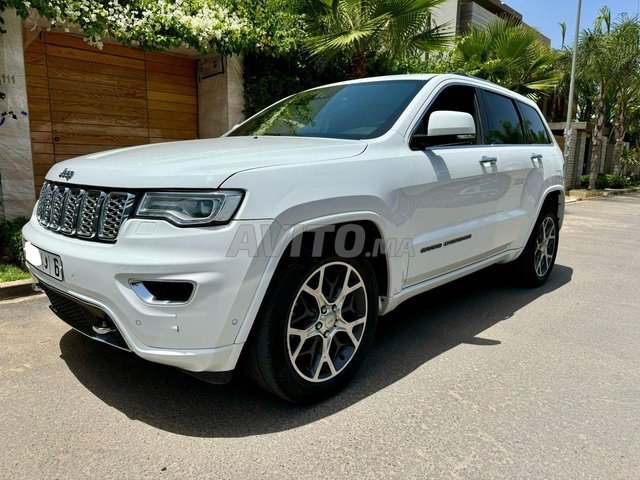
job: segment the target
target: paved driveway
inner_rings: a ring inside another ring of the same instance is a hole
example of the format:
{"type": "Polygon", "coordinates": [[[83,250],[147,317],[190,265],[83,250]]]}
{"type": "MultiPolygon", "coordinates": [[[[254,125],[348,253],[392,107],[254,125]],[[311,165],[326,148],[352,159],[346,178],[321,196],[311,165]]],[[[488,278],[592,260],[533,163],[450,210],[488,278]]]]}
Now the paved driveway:
{"type": "Polygon", "coordinates": [[[355,383],[338,397],[309,409],[279,403],[241,380],[223,388],[207,385],[173,370],[85,339],[52,316],[43,297],[0,303],[0,477],[8,479],[81,478],[511,478],[638,478],[640,459],[640,195],[569,204],[556,267],[548,284],[540,290],[514,289],[500,271],[489,270],[416,298],[383,320],[371,357],[355,383]]]}

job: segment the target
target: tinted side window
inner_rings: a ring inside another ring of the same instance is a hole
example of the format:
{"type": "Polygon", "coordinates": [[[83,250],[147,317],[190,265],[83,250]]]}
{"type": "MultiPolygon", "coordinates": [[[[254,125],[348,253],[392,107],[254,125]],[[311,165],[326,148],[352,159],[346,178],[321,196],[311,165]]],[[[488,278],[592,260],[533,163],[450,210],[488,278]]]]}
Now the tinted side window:
{"type": "Polygon", "coordinates": [[[523,143],[523,132],[518,113],[512,100],[507,97],[487,91],[484,91],[485,104],[488,123],[485,130],[485,143],[490,144],[519,144],[523,143]]]}
{"type": "Polygon", "coordinates": [[[539,144],[547,144],[551,143],[548,133],[541,118],[536,110],[530,106],[518,101],[518,105],[522,114],[525,134],[530,143],[539,144]]]}

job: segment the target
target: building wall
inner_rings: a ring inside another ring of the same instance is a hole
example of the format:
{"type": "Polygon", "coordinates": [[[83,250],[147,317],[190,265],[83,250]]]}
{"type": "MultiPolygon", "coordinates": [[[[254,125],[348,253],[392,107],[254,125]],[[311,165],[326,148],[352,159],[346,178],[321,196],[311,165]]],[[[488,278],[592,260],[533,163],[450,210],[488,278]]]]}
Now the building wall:
{"type": "Polygon", "coordinates": [[[224,59],[224,72],[207,78],[200,79],[198,86],[199,110],[199,138],[210,138],[217,137],[225,133],[244,119],[243,111],[244,103],[243,56],[233,56],[224,59]]]}
{"type": "MultiPolygon", "coordinates": [[[[463,34],[469,30],[472,26],[479,27],[485,26],[491,21],[501,16],[506,16],[520,22],[522,21],[522,15],[515,10],[499,0],[446,0],[444,3],[435,9],[433,17],[436,24],[448,24],[448,31],[454,34],[463,34]]],[[[550,45],[550,39],[540,34],[541,41],[546,45],[550,45]]]]}
{"type": "Polygon", "coordinates": [[[433,21],[438,25],[447,25],[446,30],[444,30],[452,34],[457,34],[459,31],[459,22],[460,0],[446,0],[445,2],[433,10],[433,21]]]}
{"type": "Polygon", "coordinates": [[[471,2],[463,5],[461,9],[460,20],[461,29],[463,33],[472,27],[483,27],[487,25],[492,21],[500,18],[486,9],[476,3],[471,2]]]}
{"type": "Polygon", "coordinates": [[[1,26],[8,32],[0,36],[0,90],[7,95],[5,101],[0,101],[0,111],[13,110],[18,119],[5,118],[0,125],[0,219],[12,219],[19,216],[29,216],[33,207],[34,189],[33,173],[31,165],[31,149],[29,127],[30,110],[27,101],[27,86],[23,53],[22,22],[11,9],[3,13],[5,24],[1,26]]]}

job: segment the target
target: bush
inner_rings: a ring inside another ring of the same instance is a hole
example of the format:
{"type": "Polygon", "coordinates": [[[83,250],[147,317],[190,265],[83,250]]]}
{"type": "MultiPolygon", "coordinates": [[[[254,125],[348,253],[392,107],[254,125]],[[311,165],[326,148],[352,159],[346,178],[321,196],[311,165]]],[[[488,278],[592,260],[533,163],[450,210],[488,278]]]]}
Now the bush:
{"type": "Polygon", "coordinates": [[[265,54],[245,54],[244,69],[244,107],[243,112],[247,118],[275,102],[300,91],[326,84],[346,79],[350,64],[344,59],[338,59],[324,70],[320,72],[311,65],[307,56],[301,51],[293,52],[286,57],[278,57],[265,54]]]}
{"type": "Polygon", "coordinates": [[[609,180],[607,175],[605,174],[599,174],[596,181],[595,188],[598,189],[604,189],[609,187],[609,180]]]}
{"type": "MultiPolygon", "coordinates": [[[[609,188],[609,176],[605,174],[599,174],[595,186],[596,189],[602,189],[609,188]]],[[[582,175],[580,178],[580,185],[584,188],[588,188],[590,175],[582,175]]]]}
{"type": "Polygon", "coordinates": [[[632,175],[628,177],[628,182],[629,186],[636,186],[640,185],[640,174],[636,175],[632,175]]]}
{"type": "Polygon", "coordinates": [[[582,175],[580,178],[580,186],[583,188],[587,188],[589,184],[589,180],[590,176],[588,175],[582,175]]]}
{"type": "Polygon", "coordinates": [[[23,243],[21,229],[28,221],[28,219],[24,217],[19,217],[11,221],[0,221],[0,253],[2,257],[6,256],[10,262],[22,267],[24,263],[23,243]]]}
{"type": "Polygon", "coordinates": [[[606,176],[607,178],[608,188],[616,189],[620,189],[628,187],[628,182],[626,178],[622,176],[616,175],[607,174],[606,176]]]}

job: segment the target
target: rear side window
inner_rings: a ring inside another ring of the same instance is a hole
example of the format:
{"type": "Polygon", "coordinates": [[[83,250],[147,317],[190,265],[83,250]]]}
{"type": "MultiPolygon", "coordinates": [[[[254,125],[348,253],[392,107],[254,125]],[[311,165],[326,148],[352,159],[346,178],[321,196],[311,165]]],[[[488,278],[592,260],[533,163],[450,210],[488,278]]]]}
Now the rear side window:
{"type": "Polygon", "coordinates": [[[547,144],[551,143],[549,136],[543,121],[537,111],[529,105],[519,102],[518,105],[522,114],[524,129],[528,142],[535,144],[547,144]]]}
{"type": "Polygon", "coordinates": [[[505,96],[486,91],[483,91],[485,103],[487,122],[485,133],[485,144],[520,144],[524,143],[524,137],[521,122],[513,100],[505,96]]]}

